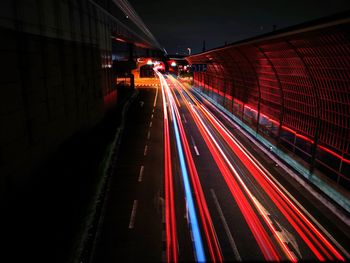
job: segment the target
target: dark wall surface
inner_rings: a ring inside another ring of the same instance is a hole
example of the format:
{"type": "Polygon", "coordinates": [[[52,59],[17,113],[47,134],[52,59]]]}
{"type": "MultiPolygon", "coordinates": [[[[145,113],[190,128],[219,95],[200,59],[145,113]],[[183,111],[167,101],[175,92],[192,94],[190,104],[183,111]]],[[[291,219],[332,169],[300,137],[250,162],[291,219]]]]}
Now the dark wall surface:
{"type": "Polygon", "coordinates": [[[1,36],[0,47],[0,121],[1,125],[0,134],[0,174],[1,196],[15,193],[28,185],[32,179],[31,175],[66,140],[78,132],[91,128],[102,119],[107,108],[116,103],[116,88],[112,80],[112,48],[111,33],[117,26],[103,11],[86,0],[78,0],[72,1],[60,0],[38,1],[34,0],[24,1],[14,1],[6,0],[1,2],[0,15],[0,32],[1,36]]]}

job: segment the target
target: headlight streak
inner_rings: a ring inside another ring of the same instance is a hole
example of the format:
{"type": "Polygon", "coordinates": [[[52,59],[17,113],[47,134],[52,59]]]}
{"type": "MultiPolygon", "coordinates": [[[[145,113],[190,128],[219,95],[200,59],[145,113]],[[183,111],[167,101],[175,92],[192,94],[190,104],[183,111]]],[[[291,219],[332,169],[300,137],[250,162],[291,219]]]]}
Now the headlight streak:
{"type": "MultiPolygon", "coordinates": [[[[185,102],[189,104],[188,109],[194,111],[205,130],[205,131],[213,141],[219,151],[239,181],[250,198],[254,205],[261,215],[269,228],[274,235],[277,241],[288,258],[290,260],[294,262],[297,260],[294,254],[288,247],[282,237],[276,231],[273,226],[271,221],[264,212],[262,207],[257,201],[257,200],[247,187],[241,178],[236,170],[230,162],[222,150],[218,143],[211,134],[209,130],[199,116],[197,112],[195,112],[194,108],[188,101],[182,93],[183,92],[179,92],[185,102]]],[[[198,101],[193,98],[191,94],[187,93],[187,94],[199,107],[198,101]]],[[[228,176],[226,180],[230,180],[228,176]]],[[[173,83],[176,81],[172,79],[173,83]]],[[[261,243],[260,248],[263,246],[261,243]]],[[[267,254],[267,252],[264,253],[267,254]]],[[[230,176],[232,175],[227,175],[230,176]]]]}
{"type": "MultiPolygon", "coordinates": [[[[247,167],[248,169],[286,218],[295,229],[319,260],[325,260],[325,258],[311,242],[310,239],[314,242],[327,258],[329,260],[335,260],[322,245],[320,241],[324,244],[335,257],[336,260],[344,261],[344,258],[316,228],[297,207],[270,178],[264,170],[260,167],[261,165],[250,157],[247,151],[242,147],[240,143],[236,141],[226,127],[201,104],[197,104],[198,106],[204,114],[223,137],[230,147],[237,155],[247,167]],[[317,236],[319,240],[316,239],[317,236]]],[[[185,89],[189,96],[192,95],[185,89]]],[[[196,98],[192,98],[196,103],[196,98]]]]}
{"type": "MultiPolygon", "coordinates": [[[[173,123],[177,149],[179,156],[181,171],[182,176],[185,190],[185,194],[187,202],[189,214],[190,224],[192,231],[194,242],[195,252],[197,261],[204,262],[206,261],[203,245],[202,238],[201,238],[199,226],[192,195],[185,161],[179,132],[178,125],[174,117],[173,123]]],[[[168,86],[163,76],[159,73],[158,73],[162,83],[162,91],[165,90],[168,100],[172,115],[175,116],[174,105],[175,103],[173,99],[168,86]]]]}
{"type": "MultiPolygon", "coordinates": [[[[219,243],[218,242],[216,234],[207,205],[202,187],[201,186],[199,178],[190,149],[189,145],[181,120],[180,114],[177,108],[175,108],[176,117],[178,122],[180,133],[184,147],[186,159],[188,164],[189,172],[191,180],[194,190],[195,197],[197,202],[197,206],[199,210],[203,225],[203,227],[208,246],[211,259],[214,262],[222,262],[223,260],[219,243]]],[[[176,95],[173,89],[172,89],[173,96],[177,96],[176,95]]]]}
{"type": "Polygon", "coordinates": [[[163,85],[161,81],[162,96],[163,100],[164,126],[164,160],[165,194],[165,207],[166,229],[166,248],[167,262],[177,262],[178,259],[177,237],[176,232],[176,223],[175,214],[174,197],[173,188],[172,173],[171,152],[170,148],[169,127],[167,109],[166,104],[166,100],[163,85]]]}
{"type": "MultiPolygon", "coordinates": [[[[207,131],[205,125],[196,111],[193,105],[188,106],[188,101],[186,104],[201,133],[221,172],[230,190],[240,209],[258,244],[266,260],[279,261],[280,259],[270,239],[248,201],[239,187],[237,183],[233,178],[230,171],[226,165],[224,159],[228,157],[226,157],[216,141],[212,136],[208,129],[207,131]]],[[[231,164],[231,169],[234,173],[238,173],[231,164]]],[[[184,101],[187,102],[186,98],[184,101]]]]}
{"type": "MultiPolygon", "coordinates": [[[[270,179],[274,181],[278,188],[282,190],[297,207],[313,222],[313,224],[317,226],[317,228],[321,230],[328,238],[328,239],[332,241],[343,254],[346,258],[350,258],[350,253],[345,250],[337,241],[310,213],[297,201],[295,197],[288,192],[278,181],[278,180],[271,175],[266,168],[259,163],[260,162],[256,160],[254,156],[247,151],[246,151],[251,158],[259,165],[261,169],[265,171],[266,174],[268,174],[270,179]]],[[[217,107],[215,107],[212,103],[211,105],[213,110],[234,127],[238,125],[239,124],[234,123],[228,116],[217,107]]],[[[199,99],[202,99],[208,103],[210,103],[206,98],[202,97],[199,99]]],[[[240,142],[236,140],[237,144],[238,143],[243,149],[244,147],[240,142]]],[[[184,86],[183,84],[179,82],[179,85],[184,86]]],[[[304,185],[305,189],[307,189],[308,188],[304,185]]],[[[293,176],[297,176],[296,174],[293,176]]],[[[251,137],[250,140],[252,139],[251,137]]]]}
{"type": "Polygon", "coordinates": [[[235,141],[229,133],[223,127],[221,123],[205,109],[209,117],[215,123],[214,127],[221,133],[229,144],[232,149],[247,167],[251,174],[253,174],[256,179],[286,218],[314,253],[319,260],[326,260],[319,252],[320,249],[329,260],[335,260],[315,237],[316,235],[334,255],[337,259],[344,261],[344,259],[324,237],[311,223],[301,212],[259,167],[245,152],[235,141]],[[311,243],[310,238],[318,246],[319,250],[311,243]]]}
{"type": "Polygon", "coordinates": [[[266,260],[279,261],[280,259],[274,247],[267,234],[255,213],[238,184],[234,179],[231,173],[231,170],[235,175],[235,177],[239,177],[238,173],[229,161],[223,151],[220,147],[218,143],[214,138],[197,112],[193,105],[191,106],[195,121],[201,132],[203,137],[205,140],[228,186],[242,213],[252,232],[260,248],[263,253],[266,260]],[[226,166],[227,164],[229,168],[226,166]]]}
{"type": "Polygon", "coordinates": [[[250,156],[246,152],[236,141],[233,136],[220,121],[201,105],[201,107],[213,125],[225,139],[231,148],[247,167],[250,172],[263,188],[286,218],[299,234],[317,257],[320,260],[326,260],[319,252],[320,249],[329,261],[335,259],[343,261],[345,260],[339,253],[330,243],[316,228],[282,191],[277,186],[270,178],[250,156]],[[332,257],[320,242],[321,240],[324,244],[335,257],[332,257]],[[311,243],[310,238],[318,247],[318,249],[311,243]],[[316,239],[317,236],[319,240],[316,239]]]}

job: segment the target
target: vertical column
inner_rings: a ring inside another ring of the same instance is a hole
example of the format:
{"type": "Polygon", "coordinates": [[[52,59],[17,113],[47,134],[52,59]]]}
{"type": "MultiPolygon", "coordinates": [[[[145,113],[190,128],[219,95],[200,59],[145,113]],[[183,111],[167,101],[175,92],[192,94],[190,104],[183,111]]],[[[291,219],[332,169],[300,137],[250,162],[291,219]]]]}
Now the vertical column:
{"type": "MultiPolygon", "coordinates": [[[[269,63],[274,73],[275,77],[277,81],[280,92],[281,104],[281,109],[280,116],[278,133],[277,138],[277,147],[280,143],[280,139],[283,121],[284,113],[284,95],[283,90],[280,79],[278,75],[277,71],[274,65],[270,59],[266,54],[265,52],[260,46],[256,45],[255,45],[256,47],[263,55],[269,63]]],[[[295,140],[294,142],[294,148],[295,146],[295,140]]]]}
{"type": "Polygon", "coordinates": [[[316,87],[317,87],[316,83],[306,63],[303,58],[302,54],[300,54],[296,47],[288,40],[286,38],[285,42],[288,44],[298,57],[304,66],[305,70],[311,81],[312,87],[311,87],[313,92],[317,109],[316,115],[317,115],[316,127],[315,131],[313,148],[312,149],[312,153],[309,171],[310,175],[313,171],[315,166],[315,162],[318,143],[319,134],[321,127],[321,111],[320,96],[318,92],[316,87]]]}
{"type": "MultiPolygon", "coordinates": [[[[256,74],[256,70],[252,63],[248,58],[240,49],[241,48],[237,48],[237,50],[247,62],[250,66],[255,75],[258,91],[258,112],[256,124],[256,132],[258,135],[259,131],[259,127],[260,113],[261,95],[261,89],[257,73],[256,74]]],[[[242,122],[243,120],[244,109],[244,105],[243,103],[242,114],[242,122]]]]}

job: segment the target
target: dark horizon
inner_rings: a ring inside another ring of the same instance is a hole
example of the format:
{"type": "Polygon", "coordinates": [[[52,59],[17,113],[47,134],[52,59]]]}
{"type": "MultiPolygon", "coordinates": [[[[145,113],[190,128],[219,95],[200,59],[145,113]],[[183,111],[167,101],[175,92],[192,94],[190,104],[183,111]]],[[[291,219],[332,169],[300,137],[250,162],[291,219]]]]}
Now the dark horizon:
{"type": "Polygon", "coordinates": [[[0,204],[3,221],[1,262],[69,263],[76,262],[102,263],[117,262],[175,262],[350,261],[350,0],[316,1],[180,0],[176,1],[144,0],[29,0],[23,1],[3,0],[0,4],[0,124],[0,204]]]}
{"type": "Polygon", "coordinates": [[[332,1],[332,5],[323,1],[296,1],[285,3],[278,1],[264,1],[264,3],[257,1],[253,1],[253,5],[246,1],[235,1],[225,0],[216,5],[212,5],[210,1],[177,1],[175,6],[174,2],[156,0],[151,2],[140,0],[129,0],[136,11],[153,34],[169,54],[188,54],[187,48],[191,48],[191,54],[202,52],[203,46],[203,40],[207,50],[235,42],[265,34],[273,31],[300,24],[350,10],[350,5],[349,1],[338,0],[332,1]]]}

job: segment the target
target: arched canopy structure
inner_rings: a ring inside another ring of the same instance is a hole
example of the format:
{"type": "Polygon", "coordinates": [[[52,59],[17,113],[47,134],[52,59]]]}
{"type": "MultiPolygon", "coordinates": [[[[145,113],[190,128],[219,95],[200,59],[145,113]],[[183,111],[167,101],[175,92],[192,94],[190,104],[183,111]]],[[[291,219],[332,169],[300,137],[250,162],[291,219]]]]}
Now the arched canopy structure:
{"type": "Polygon", "coordinates": [[[207,64],[207,72],[194,72],[194,82],[219,100],[223,102],[225,107],[259,132],[280,146],[295,153],[310,165],[310,169],[319,168],[336,181],[349,187],[350,177],[350,23],[349,12],[341,15],[335,16],[271,33],[187,57],[190,64],[207,64]]]}

